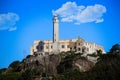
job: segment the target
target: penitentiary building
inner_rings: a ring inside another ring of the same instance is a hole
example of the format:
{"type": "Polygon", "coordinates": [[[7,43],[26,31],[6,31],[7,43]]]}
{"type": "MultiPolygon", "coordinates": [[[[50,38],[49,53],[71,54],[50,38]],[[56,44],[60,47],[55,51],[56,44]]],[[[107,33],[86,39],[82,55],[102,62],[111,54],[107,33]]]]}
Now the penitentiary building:
{"type": "Polygon", "coordinates": [[[90,54],[94,53],[98,50],[102,50],[102,52],[104,52],[104,48],[101,46],[94,43],[91,43],[86,41],[80,37],[79,37],[75,39],[59,40],[59,22],[58,15],[55,15],[53,19],[53,40],[38,40],[34,41],[33,47],[32,45],[30,49],[30,54],[33,55],[37,54],[41,55],[45,55],[54,54],[52,53],[57,54],[61,52],[74,51],[77,53],[81,53],[90,54]]]}

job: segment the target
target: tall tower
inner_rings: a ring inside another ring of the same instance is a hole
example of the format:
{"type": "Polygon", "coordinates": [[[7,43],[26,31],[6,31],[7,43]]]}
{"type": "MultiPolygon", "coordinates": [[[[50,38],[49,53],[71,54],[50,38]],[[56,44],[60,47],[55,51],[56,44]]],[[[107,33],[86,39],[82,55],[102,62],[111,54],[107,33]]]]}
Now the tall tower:
{"type": "Polygon", "coordinates": [[[53,23],[53,51],[55,54],[59,53],[59,19],[57,13],[55,16],[54,14],[53,23]]]}
{"type": "Polygon", "coordinates": [[[59,40],[59,21],[57,13],[55,16],[54,14],[53,23],[53,43],[60,41],[59,40]]]}

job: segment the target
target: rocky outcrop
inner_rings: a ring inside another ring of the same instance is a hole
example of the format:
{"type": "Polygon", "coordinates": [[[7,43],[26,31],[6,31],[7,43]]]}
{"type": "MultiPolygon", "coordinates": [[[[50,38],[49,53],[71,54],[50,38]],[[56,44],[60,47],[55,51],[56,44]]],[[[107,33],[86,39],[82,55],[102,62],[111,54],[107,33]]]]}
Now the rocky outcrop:
{"type": "Polygon", "coordinates": [[[30,56],[30,55],[25,58],[19,65],[17,69],[17,71],[24,72],[27,70],[32,70],[36,69],[38,72],[38,70],[42,73],[44,73],[53,74],[53,75],[58,73],[62,71],[63,72],[68,69],[77,69],[82,72],[87,71],[92,68],[95,64],[95,63],[91,61],[85,57],[84,57],[79,54],[71,54],[64,56],[64,57],[63,59],[61,55],[60,57],[60,54],[56,54],[45,56],[38,55],[30,56]],[[62,58],[62,60],[60,59],[62,58]]]}
{"type": "Polygon", "coordinates": [[[74,66],[75,67],[76,67],[82,72],[88,71],[90,69],[94,66],[94,63],[88,60],[79,59],[73,62],[74,66]]]}
{"type": "Polygon", "coordinates": [[[43,73],[56,74],[57,72],[56,68],[59,63],[60,63],[61,59],[60,55],[53,55],[45,56],[41,56],[37,55],[39,56],[32,56],[28,58],[24,59],[20,66],[21,66],[21,71],[24,71],[28,69],[36,69],[34,68],[39,67],[43,73]]]}
{"type": "MultiPolygon", "coordinates": [[[[43,61],[42,64],[44,67],[44,72],[52,74],[56,74],[57,72],[56,67],[58,66],[56,65],[60,65],[59,64],[61,60],[61,59],[60,55],[49,55],[51,56],[47,56],[43,57],[43,61]]],[[[38,62],[41,64],[41,61],[38,62]]]]}

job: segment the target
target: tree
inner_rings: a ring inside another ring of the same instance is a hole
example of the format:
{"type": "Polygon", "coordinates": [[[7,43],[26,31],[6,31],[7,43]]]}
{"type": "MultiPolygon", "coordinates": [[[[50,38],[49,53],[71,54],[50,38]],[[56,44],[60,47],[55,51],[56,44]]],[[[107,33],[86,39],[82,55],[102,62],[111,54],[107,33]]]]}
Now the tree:
{"type": "Polygon", "coordinates": [[[111,48],[109,53],[114,53],[112,54],[116,53],[120,53],[120,45],[118,44],[116,44],[111,47],[113,48],[111,48]]]}
{"type": "Polygon", "coordinates": [[[30,69],[29,69],[24,72],[22,74],[19,78],[18,80],[33,80],[33,71],[30,69]]]}
{"type": "Polygon", "coordinates": [[[7,69],[8,68],[4,68],[0,69],[0,73],[1,75],[3,71],[4,73],[7,69]]]}
{"type": "Polygon", "coordinates": [[[25,58],[29,58],[33,56],[32,55],[29,55],[25,58]]]}
{"type": "Polygon", "coordinates": [[[18,80],[34,80],[32,79],[36,76],[40,76],[42,74],[42,70],[41,67],[37,67],[33,69],[28,69],[24,72],[22,73],[18,80]]]}
{"type": "Polygon", "coordinates": [[[21,75],[21,73],[19,72],[10,72],[8,73],[0,74],[0,80],[18,80],[18,79],[21,75]]]}
{"type": "Polygon", "coordinates": [[[20,61],[16,61],[12,62],[9,66],[9,68],[12,68],[13,70],[13,72],[15,72],[19,71],[18,68],[20,64],[20,61]]]}
{"type": "Polygon", "coordinates": [[[100,58],[102,55],[102,50],[97,50],[97,54],[100,58]]]}

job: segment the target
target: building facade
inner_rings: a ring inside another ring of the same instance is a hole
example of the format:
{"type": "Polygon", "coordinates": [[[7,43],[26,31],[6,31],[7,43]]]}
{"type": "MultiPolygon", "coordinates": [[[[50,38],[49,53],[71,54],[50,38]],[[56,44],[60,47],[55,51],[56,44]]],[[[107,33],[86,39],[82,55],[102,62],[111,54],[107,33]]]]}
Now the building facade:
{"type": "MultiPolygon", "coordinates": [[[[78,39],[63,40],[59,40],[59,52],[76,51],[74,52],[79,53],[91,54],[94,53],[98,50],[102,50],[102,52],[104,52],[104,48],[101,46],[94,43],[91,43],[86,41],[79,37],[78,38],[78,39]]],[[[53,54],[54,52],[53,45],[54,47],[53,41],[51,40],[41,40],[43,41],[37,40],[39,41],[34,41],[34,45],[32,47],[31,45],[31,49],[30,52],[31,50],[31,55],[33,55],[37,53],[38,54],[39,53],[43,55],[53,54]]]]}
{"type": "Polygon", "coordinates": [[[88,42],[83,39],[79,37],[76,39],[60,40],[59,39],[59,19],[57,15],[55,15],[53,19],[53,40],[38,40],[34,41],[34,43],[32,47],[31,45],[30,54],[33,55],[37,54],[42,55],[46,55],[58,53],[63,52],[71,51],[75,51],[76,53],[80,53],[91,54],[97,51],[98,50],[102,50],[102,52],[104,52],[104,48],[101,46],[94,43],[92,43],[88,42]]]}

